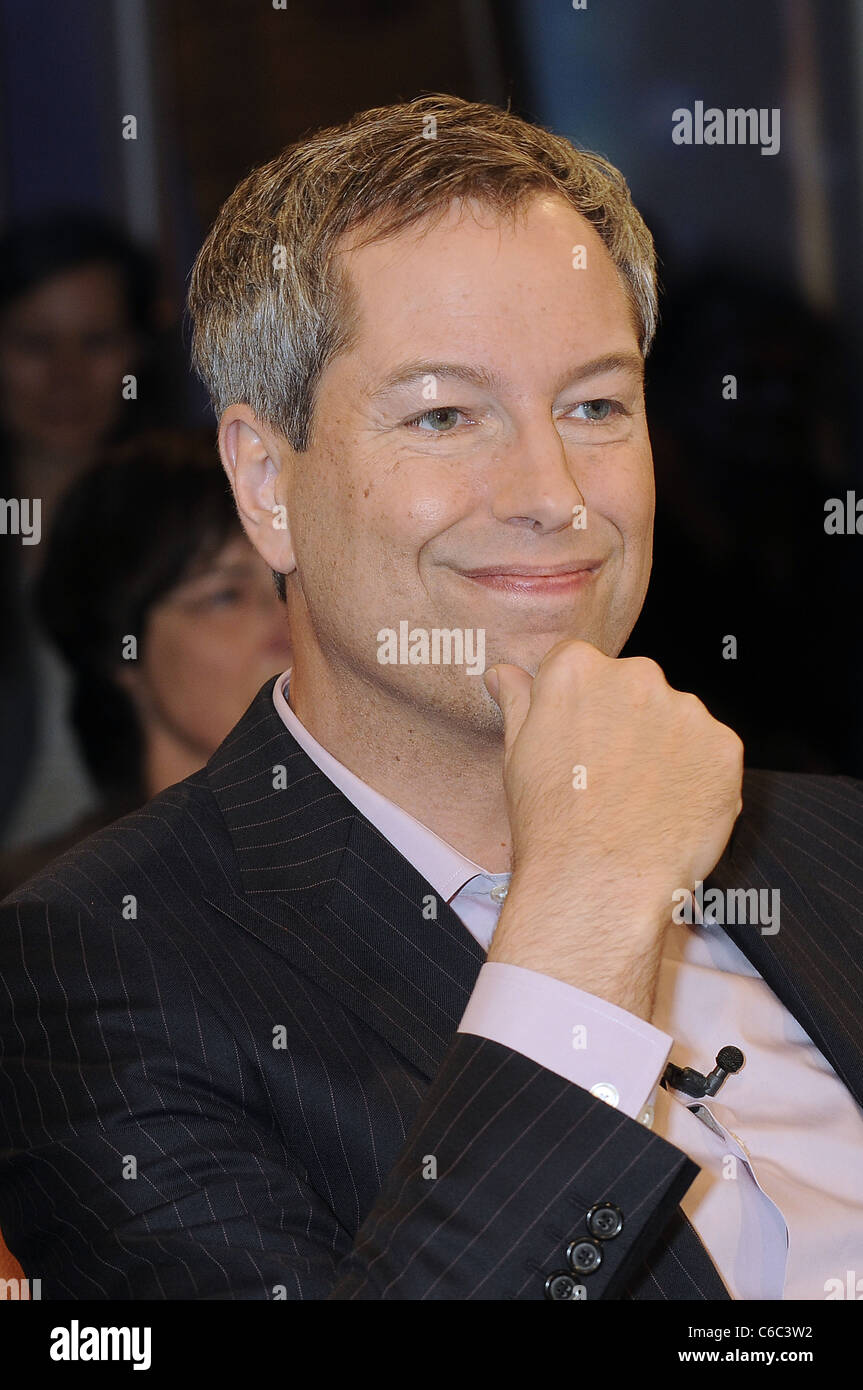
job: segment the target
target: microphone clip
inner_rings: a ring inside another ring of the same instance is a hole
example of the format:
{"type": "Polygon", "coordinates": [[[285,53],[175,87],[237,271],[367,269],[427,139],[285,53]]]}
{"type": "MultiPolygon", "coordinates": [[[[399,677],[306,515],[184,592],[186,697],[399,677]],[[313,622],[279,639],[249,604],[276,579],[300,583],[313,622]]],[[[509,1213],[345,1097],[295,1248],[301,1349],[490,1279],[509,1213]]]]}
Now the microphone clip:
{"type": "Polygon", "coordinates": [[[746,1062],[743,1052],[735,1046],[725,1046],[717,1053],[715,1069],[707,1076],[690,1067],[681,1068],[669,1062],[660,1083],[665,1089],[672,1088],[695,1098],[714,1097],[729,1075],[738,1072],[746,1062]]]}

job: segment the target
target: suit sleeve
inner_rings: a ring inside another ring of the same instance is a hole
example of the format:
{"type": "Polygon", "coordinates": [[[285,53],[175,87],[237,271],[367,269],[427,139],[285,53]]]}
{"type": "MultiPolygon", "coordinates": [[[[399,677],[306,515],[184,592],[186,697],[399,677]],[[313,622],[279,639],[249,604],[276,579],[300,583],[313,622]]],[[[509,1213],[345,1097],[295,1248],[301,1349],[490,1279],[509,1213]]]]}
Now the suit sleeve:
{"type": "Polygon", "coordinates": [[[363,1299],[544,1299],[547,1276],[567,1268],[566,1248],[572,1241],[596,1245],[601,1261],[580,1280],[588,1300],[618,1297],[699,1170],[683,1153],[585,1090],[501,1043],[457,1032],[373,1207],[355,1233],[344,1228],[324,1193],[316,1190],[273,1116],[260,1074],[238,1046],[230,1024],[173,968],[168,945],[158,951],[125,922],[94,924],[86,908],[23,898],[0,907],[0,1229],[30,1279],[42,1279],[42,1299],[342,1300],[363,1299]],[[611,1203],[622,1211],[623,1228],[611,1239],[592,1240],[586,1214],[598,1203],[611,1203]],[[177,1048],[171,1039],[190,1036],[189,1015],[201,1045],[177,1048]]]}

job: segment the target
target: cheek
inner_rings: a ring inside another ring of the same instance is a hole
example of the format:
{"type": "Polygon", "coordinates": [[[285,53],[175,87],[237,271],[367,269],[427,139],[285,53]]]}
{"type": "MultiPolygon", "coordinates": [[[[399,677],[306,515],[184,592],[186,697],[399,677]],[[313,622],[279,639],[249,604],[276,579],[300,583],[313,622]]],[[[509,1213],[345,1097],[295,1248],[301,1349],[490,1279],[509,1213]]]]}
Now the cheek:
{"type": "Polygon", "coordinates": [[[34,356],[22,357],[15,353],[10,352],[0,356],[0,388],[4,397],[13,408],[22,396],[32,396],[43,392],[50,386],[51,374],[49,364],[44,360],[34,356]]]}
{"type": "Polygon", "coordinates": [[[127,358],[111,357],[110,359],[100,358],[88,363],[76,382],[76,395],[81,403],[85,403],[91,417],[93,435],[97,436],[103,433],[123,407],[122,389],[122,378],[130,369],[127,358]]]}
{"type": "Polygon", "coordinates": [[[417,555],[425,544],[449,524],[454,502],[443,486],[436,488],[432,483],[420,484],[398,463],[377,474],[371,464],[365,472],[359,465],[348,480],[335,482],[329,470],[317,489],[304,488],[294,501],[299,521],[294,533],[299,571],[308,595],[322,589],[331,603],[334,591],[348,590],[355,596],[357,581],[365,587],[376,582],[375,576],[386,576],[387,587],[391,587],[394,574],[416,572],[417,555]]]}
{"type": "Polygon", "coordinates": [[[338,628],[343,636],[346,623],[362,630],[366,642],[369,633],[392,623],[393,608],[415,609],[423,597],[423,573],[437,538],[469,510],[468,492],[458,476],[464,465],[458,460],[434,460],[383,446],[368,451],[348,432],[343,439],[321,446],[314,470],[295,476],[292,497],[285,498],[289,515],[293,513],[292,530],[299,580],[305,605],[312,614],[318,631],[332,638],[338,628]]]}
{"type": "Polygon", "coordinates": [[[408,522],[418,536],[430,537],[441,533],[463,514],[468,504],[468,495],[466,490],[454,488],[451,480],[442,480],[438,487],[429,482],[414,491],[407,500],[405,512],[408,522]]]}
{"type": "Polygon", "coordinates": [[[91,389],[103,396],[109,396],[113,399],[118,393],[118,383],[123,375],[131,369],[129,355],[125,351],[96,356],[90,361],[87,376],[91,389]]]}
{"type": "Polygon", "coordinates": [[[226,704],[233,706],[225,692],[237,678],[237,669],[243,670],[242,656],[231,643],[213,637],[208,623],[172,615],[152,624],[147,639],[145,657],[145,680],[153,701],[162,718],[194,744],[214,748],[231,726],[220,713],[226,704]]]}
{"type": "Polygon", "coordinates": [[[621,535],[627,548],[649,544],[652,533],[655,505],[655,490],[651,454],[647,451],[626,460],[619,461],[617,466],[597,470],[592,496],[587,498],[588,510],[592,506],[608,519],[621,535]]]}
{"type": "Polygon", "coordinates": [[[623,556],[624,592],[630,593],[639,603],[643,601],[648,587],[652,564],[655,497],[652,469],[648,468],[632,478],[630,487],[616,499],[617,508],[615,519],[623,538],[623,556]]]}
{"type": "Polygon", "coordinates": [[[144,669],[148,686],[162,706],[182,704],[196,680],[196,674],[200,668],[201,647],[207,647],[202,641],[200,627],[188,618],[171,614],[152,617],[147,633],[144,655],[144,669]]]}
{"type": "Polygon", "coordinates": [[[274,624],[271,613],[263,618],[258,610],[231,609],[205,616],[171,615],[152,623],[147,639],[145,658],[146,684],[162,717],[191,743],[211,753],[240,718],[266,679],[284,669],[291,657],[286,632],[278,651],[273,637],[282,635],[282,628],[274,624]]]}
{"type": "Polygon", "coordinates": [[[482,509],[490,508],[487,477],[474,468],[472,486],[465,480],[466,464],[458,458],[443,460],[414,457],[397,464],[378,488],[380,498],[376,521],[379,539],[390,546],[403,557],[407,567],[414,571],[424,552],[453,527],[482,509]]]}

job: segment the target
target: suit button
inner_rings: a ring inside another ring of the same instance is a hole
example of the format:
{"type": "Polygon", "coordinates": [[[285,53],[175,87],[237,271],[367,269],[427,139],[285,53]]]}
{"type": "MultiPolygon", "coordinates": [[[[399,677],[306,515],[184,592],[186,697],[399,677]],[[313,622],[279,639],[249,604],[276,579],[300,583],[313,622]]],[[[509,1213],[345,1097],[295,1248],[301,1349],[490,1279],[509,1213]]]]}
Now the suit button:
{"type": "Polygon", "coordinates": [[[549,1299],[554,1301],[569,1300],[583,1300],[584,1294],[584,1286],[576,1282],[568,1271],[555,1271],[547,1277],[544,1287],[545,1296],[549,1299]]]}
{"type": "Polygon", "coordinates": [[[577,1274],[585,1275],[595,1272],[602,1262],[602,1253],[600,1247],[591,1240],[577,1239],[569,1243],[566,1253],[568,1261],[573,1271],[577,1274]]]}
{"type": "Polygon", "coordinates": [[[594,1204],[587,1214],[586,1222],[589,1233],[598,1240],[610,1240],[617,1236],[623,1228],[623,1214],[617,1206],[607,1202],[594,1204]]]}

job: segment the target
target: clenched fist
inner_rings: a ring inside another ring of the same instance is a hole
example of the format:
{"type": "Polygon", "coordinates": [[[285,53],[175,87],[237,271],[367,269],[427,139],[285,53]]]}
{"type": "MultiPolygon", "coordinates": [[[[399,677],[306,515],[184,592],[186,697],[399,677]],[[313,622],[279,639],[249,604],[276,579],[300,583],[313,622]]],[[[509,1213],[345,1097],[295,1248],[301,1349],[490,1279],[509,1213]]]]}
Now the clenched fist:
{"type": "Polygon", "coordinates": [[[742,806],[743,744],[733,730],[714,720],[696,696],[671,689],[658,665],[647,658],[612,659],[587,642],[567,640],[549,651],[533,679],[519,667],[501,664],[486,674],[487,687],[503,713],[505,729],[505,788],[513,839],[513,877],[488,958],[542,971],[606,999],[650,1021],[664,935],[671,919],[673,892],[708,876],[721,856],[742,806]]]}

